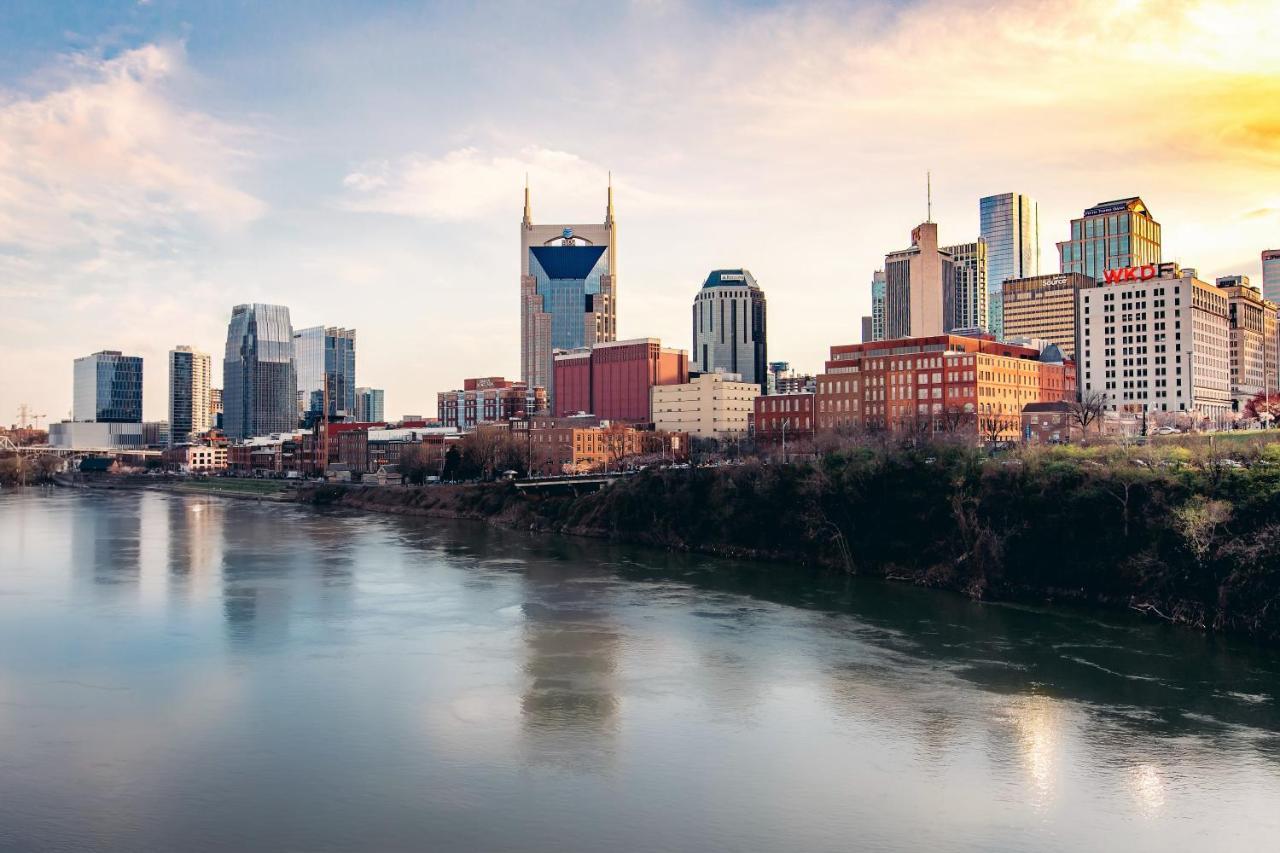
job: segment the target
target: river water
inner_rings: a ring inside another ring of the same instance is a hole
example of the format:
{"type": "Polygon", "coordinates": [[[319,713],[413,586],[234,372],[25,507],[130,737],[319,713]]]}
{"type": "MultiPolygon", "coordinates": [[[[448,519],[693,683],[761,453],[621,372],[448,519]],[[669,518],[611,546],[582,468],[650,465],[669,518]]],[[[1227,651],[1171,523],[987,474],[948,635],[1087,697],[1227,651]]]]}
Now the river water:
{"type": "Polygon", "coordinates": [[[31,490],[0,494],[0,851],[819,851],[1276,850],[1280,839],[1280,655],[1110,612],[984,604],[910,587],[456,524],[200,497],[31,490]]]}

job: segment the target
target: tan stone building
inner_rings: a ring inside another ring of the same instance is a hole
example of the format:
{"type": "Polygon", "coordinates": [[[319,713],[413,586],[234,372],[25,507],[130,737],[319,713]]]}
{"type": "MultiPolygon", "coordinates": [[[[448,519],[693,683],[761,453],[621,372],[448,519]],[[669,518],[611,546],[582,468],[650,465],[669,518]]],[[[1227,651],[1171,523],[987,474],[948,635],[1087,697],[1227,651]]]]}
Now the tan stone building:
{"type": "Polygon", "coordinates": [[[740,375],[728,373],[709,373],[700,375],[687,383],[672,385],[654,386],[651,391],[651,408],[655,430],[684,432],[693,437],[710,438],[728,438],[748,435],[754,411],[755,400],[761,393],[759,384],[741,381],[740,375]]]}
{"type": "Polygon", "coordinates": [[[912,230],[910,248],[887,254],[885,260],[886,295],[885,300],[885,339],[941,335],[950,328],[945,313],[948,289],[954,285],[954,263],[952,256],[939,248],[936,222],[924,222],[912,230]]]}
{"type": "Polygon", "coordinates": [[[1061,273],[1009,280],[1002,284],[1002,311],[1004,335],[1005,340],[1020,338],[1046,341],[1057,345],[1067,359],[1074,360],[1076,345],[1076,292],[1079,288],[1094,285],[1094,280],[1080,273],[1061,273]]]}
{"type": "Polygon", "coordinates": [[[1230,337],[1230,357],[1231,393],[1233,409],[1239,413],[1248,401],[1263,392],[1273,393],[1277,391],[1277,305],[1264,298],[1259,290],[1251,286],[1247,276],[1228,276],[1217,278],[1217,286],[1227,296],[1230,337]]]}

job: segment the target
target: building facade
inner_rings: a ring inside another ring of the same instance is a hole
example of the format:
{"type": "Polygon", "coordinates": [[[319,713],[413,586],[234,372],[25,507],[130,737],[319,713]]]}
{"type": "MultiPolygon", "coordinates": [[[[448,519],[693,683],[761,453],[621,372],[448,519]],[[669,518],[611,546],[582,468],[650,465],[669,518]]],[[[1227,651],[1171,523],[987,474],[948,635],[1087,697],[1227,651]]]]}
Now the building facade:
{"type": "Polygon", "coordinates": [[[1076,291],[1082,287],[1092,286],[1096,281],[1080,273],[1061,273],[1006,280],[1002,286],[1003,339],[1010,340],[1020,338],[1044,340],[1057,345],[1067,359],[1076,360],[1076,291]]]}
{"type": "Polygon", "coordinates": [[[1227,293],[1170,263],[1148,267],[1136,277],[1077,290],[1077,323],[1079,331],[1080,388],[1083,393],[1097,392],[1105,396],[1107,409],[1117,412],[1183,413],[1194,420],[1220,422],[1231,410],[1229,306],[1227,293]]]}
{"type": "Polygon", "coordinates": [[[211,420],[212,407],[210,394],[211,366],[211,356],[187,346],[179,345],[169,353],[169,402],[170,446],[187,443],[216,425],[211,420]]]}
{"type": "Polygon", "coordinates": [[[223,429],[223,389],[219,388],[210,388],[209,397],[209,421],[211,428],[223,429]]]}
{"type": "Polygon", "coordinates": [[[327,420],[356,419],[356,331],[352,329],[316,326],[295,331],[293,335],[295,364],[297,375],[298,416],[301,422],[309,425],[320,419],[325,411],[326,395],[328,402],[327,420]]]}
{"type": "Polygon", "coordinates": [[[605,218],[603,224],[533,224],[528,186],[525,190],[524,216],[521,225],[521,379],[529,388],[543,387],[554,401],[554,357],[556,350],[571,350],[617,339],[617,279],[616,235],[611,184],[608,190],[605,218]]]}
{"type": "Polygon", "coordinates": [[[941,334],[946,331],[945,293],[954,284],[954,265],[951,256],[938,248],[936,223],[926,222],[913,229],[910,248],[888,254],[885,259],[886,296],[885,301],[885,338],[915,337],[941,334]]]}
{"type": "Polygon", "coordinates": [[[530,473],[542,476],[585,473],[593,471],[620,470],[628,466],[628,459],[646,453],[649,443],[663,440],[651,432],[640,431],[626,425],[605,423],[591,423],[579,418],[544,418],[533,419],[527,434],[530,473]]]}
{"type": "Polygon", "coordinates": [[[1065,401],[1031,403],[1023,407],[1022,416],[1022,432],[1024,443],[1031,445],[1049,445],[1078,443],[1083,440],[1084,435],[1071,404],[1065,401]]]}
{"type": "Polygon", "coordinates": [[[293,354],[293,331],[288,307],[255,303],[235,306],[229,323],[223,373],[224,432],[231,441],[293,431],[298,422],[297,383],[293,354]]]}
{"type": "Polygon", "coordinates": [[[73,420],[79,422],[140,423],[142,419],[143,387],[143,361],[141,357],[124,355],[118,351],[102,351],[75,360],[73,374],[73,420]]]}
{"type": "Polygon", "coordinates": [[[1061,352],[1051,345],[1042,350],[1004,343],[993,339],[944,335],[832,347],[825,373],[819,376],[815,401],[817,430],[911,430],[935,434],[956,433],[1013,441],[1019,438],[1022,408],[1029,403],[1074,399],[1076,365],[1062,359],[1061,352]]]}
{"type": "Polygon", "coordinates": [[[988,276],[989,254],[985,241],[981,238],[974,242],[944,247],[940,251],[951,256],[953,267],[952,279],[944,292],[945,332],[960,329],[986,329],[989,321],[988,302],[988,276]]]}
{"type": "Polygon", "coordinates": [[[812,438],[816,427],[814,412],[814,394],[809,392],[760,395],[754,400],[754,432],[757,440],[769,442],[794,441],[812,438]]]}
{"type": "Polygon", "coordinates": [[[885,315],[886,283],[885,272],[877,269],[873,274],[871,285],[871,301],[872,305],[871,318],[871,340],[882,340],[885,336],[885,315]]]}
{"type": "Polygon", "coordinates": [[[146,445],[143,424],[139,422],[86,422],[65,421],[49,424],[48,439],[50,446],[60,448],[83,449],[144,449],[146,445]]]}
{"type": "Polygon", "coordinates": [[[1261,256],[1263,291],[1264,298],[1280,305],[1280,249],[1263,250],[1261,256]]]}
{"type": "Polygon", "coordinates": [[[600,343],[590,348],[558,354],[555,360],[555,383],[560,390],[553,401],[553,415],[559,418],[585,412],[606,420],[631,424],[651,422],[650,391],[652,387],[688,382],[688,354],[684,350],[664,348],[659,340],[649,338],[600,343]]]}
{"type": "Polygon", "coordinates": [[[714,438],[745,437],[750,431],[754,414],[755,400],[762,392],[758,383],[743,380],[739,375],[727,373],[703,373],[685,383],[666,385],[655,385],[652,389],[652,418],[655,430],[688,433],[691,437],[714,438]]]}
{"type": "Polygon", "coordinates": [[[1277,304],[1264,298],[1245,276],[1218,277],[1216,284],[1227,297],[1229,332],[1229,354],[1231,394],[1233,411],[1240,413],[1251,399],[1260,394],[1276,393],[1277,365],[1277,304]]]}
{"type": "Polygon", "coordinates": [[[699,372],[725,371],[741,375],[747,381],[755,382],[765,389],[768,379],[766,336],[766,300],[761,288],[748,270],[742,269],[712,270],[694,300],[692,310],[693,370],[699,372]]]}
{"type": "Polygon", "coordinates": [[[1071,220],[1069,240],[1058,243],[1060,271],[1066,273],[1081,273],[1095,280],[1103,279],[1105,270],[1133,268],[1161,262],[1161,227],[1139,196],[1101,203],[1085,210],[1081,218],[1071,220]]]}
{"type": "Polygon", "coordinates": [[[355,397],[355,418],[357,422],[385,422],[385,399],[384,390],[367,387],[357,387],[355,397]]]}
{"type": "Polygon", "coordinates": [[[1005,280],[1027,278],[1040,275],[1041,258],[1038,204],[1028,196],[1020,193],[1005,193],[980,198],[979,205],[981,238],[986,244],[988,297],[986,322],[976,325],[983,325],[998,338],[1003,338],[1002,284],[1005,280]]]}
{"type": "Polygon", "coordinates": [[[503,422],[515,417],[524,417],[544,410],[546,406],[546,394],[543,388],[528,389],[523,382],[507,380],[501,376],[464,379],[463,389],[441,392],[437,396],[439,424],[465,431],[483,423],[503,422]]]}

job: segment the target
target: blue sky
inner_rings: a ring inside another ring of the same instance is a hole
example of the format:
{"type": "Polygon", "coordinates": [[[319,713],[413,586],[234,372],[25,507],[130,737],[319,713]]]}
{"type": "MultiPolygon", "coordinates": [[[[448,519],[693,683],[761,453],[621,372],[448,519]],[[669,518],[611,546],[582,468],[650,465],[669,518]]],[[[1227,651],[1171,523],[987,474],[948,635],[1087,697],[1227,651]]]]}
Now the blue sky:
{"type": "Polygon", "coordinates": [[[1212,275],[1257,271],[1259,251],[1280,245],[1280,59],[1268,39],[1280,22],[1272,3],[1118,0],[989,3],[965,0],[789,4],[705,2],[419,4],[260,3],[154,3],[8,3],[0,13],[0,283],[10,332],[0,344],[0,421],[9,422],[22,401],[56,418],[70,407],[72,358],[107,347],[146,358],[146,416],[164,416],[165,352],[178,343],[198,345],[220,362],[229,307],[245,300],[287,303],[297,327],[324,323],[358,328],[359,382],[386,388],[389,414],[434,412],[436,394],[472,375],[518,374],[518,226],[524,173],[531,174],[535,220],[585,222],[603,217],[605,174],[613,170],[619,230],[620,334],[688,346],[688,303],[710,268],[746,265],[769,298],[770,355],[817,371],[829,345],[857,340],[871,273],[924,216],[924,171],[934,171],[934,213],[945,243],[974,239],[978,198],[990,193],[1021,190],[1040,200],[1045,271],[1053,271],[1069,217],[1097,201],[1141,193],[1164,226],[1166,256],[1212,275]]]}

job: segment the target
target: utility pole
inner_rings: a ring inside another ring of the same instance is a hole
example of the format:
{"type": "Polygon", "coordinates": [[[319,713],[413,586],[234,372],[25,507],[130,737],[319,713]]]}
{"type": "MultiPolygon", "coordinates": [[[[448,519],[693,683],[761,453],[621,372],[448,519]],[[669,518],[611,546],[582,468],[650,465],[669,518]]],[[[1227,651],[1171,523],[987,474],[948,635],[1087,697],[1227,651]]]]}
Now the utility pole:
{"type": "Polygon", "coordinates": [[[781,424],[782,436],[782,448],[784,460],[784,464],[788,464],[789,460],[787,453],[786,437],[786,433],[789,426],[790,418],[784,418],[781,424]]]}

